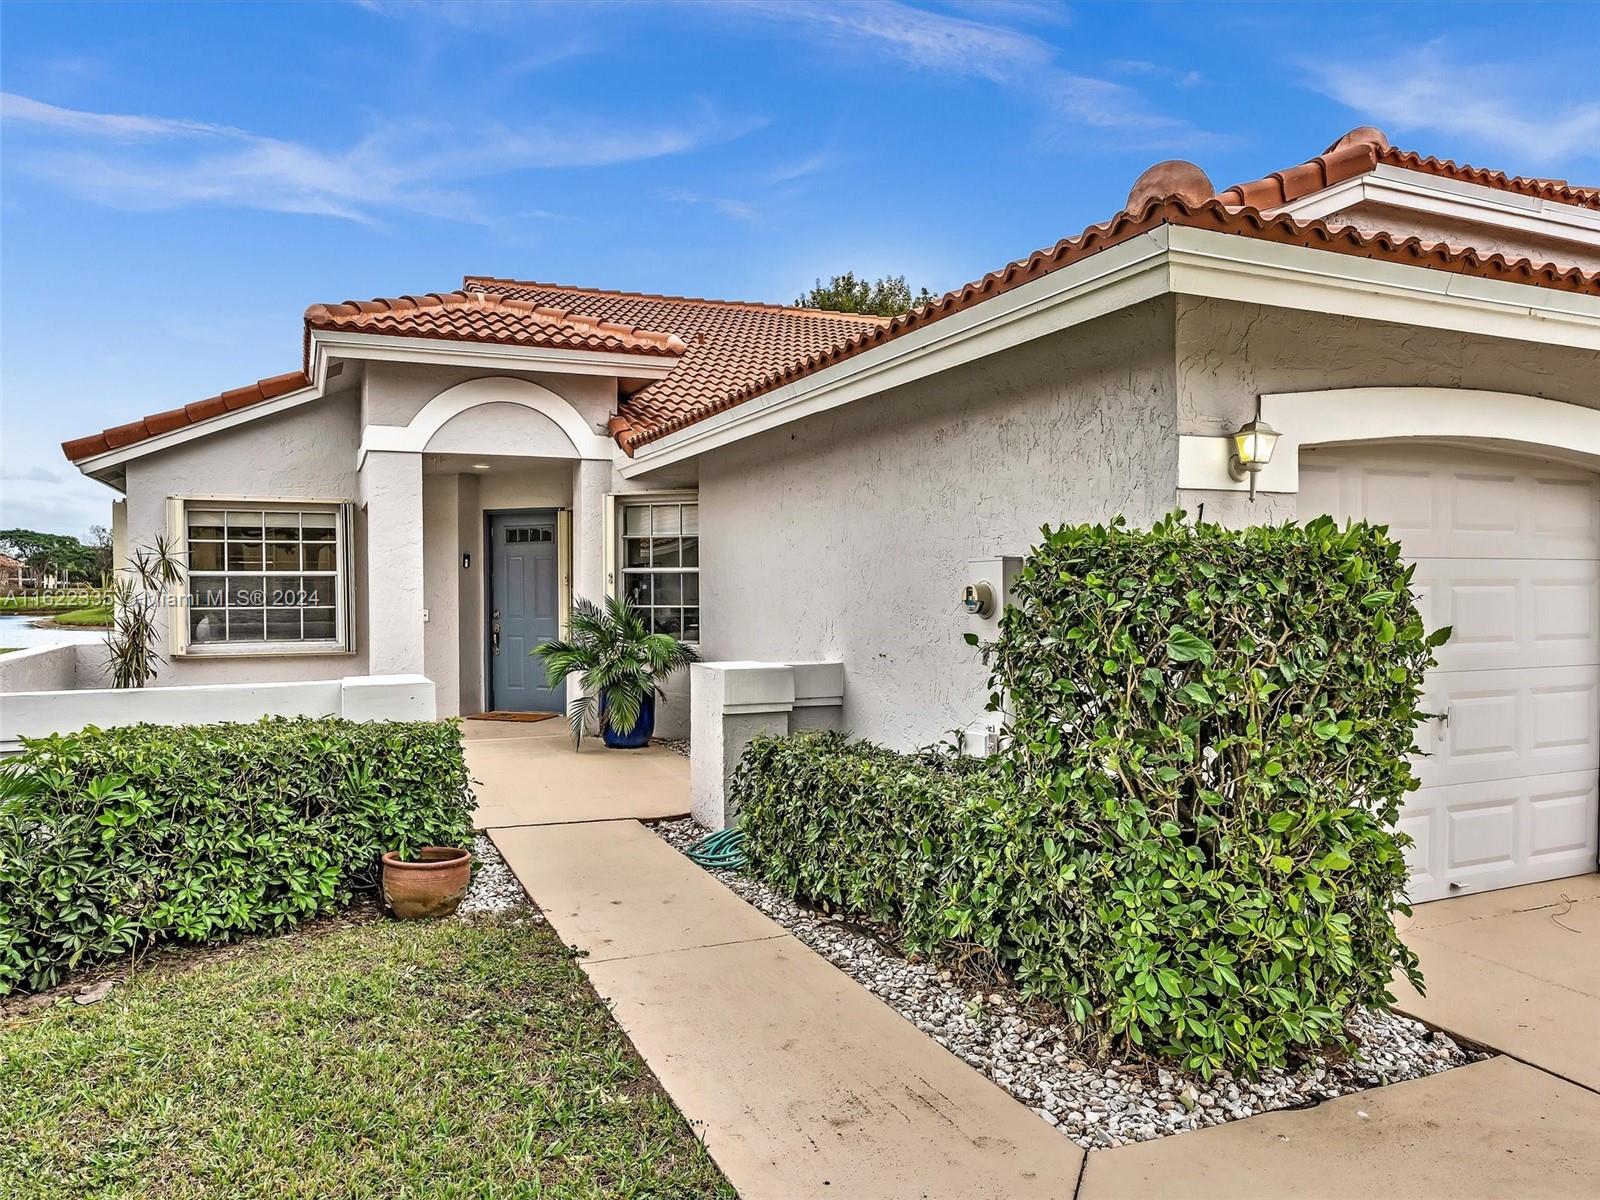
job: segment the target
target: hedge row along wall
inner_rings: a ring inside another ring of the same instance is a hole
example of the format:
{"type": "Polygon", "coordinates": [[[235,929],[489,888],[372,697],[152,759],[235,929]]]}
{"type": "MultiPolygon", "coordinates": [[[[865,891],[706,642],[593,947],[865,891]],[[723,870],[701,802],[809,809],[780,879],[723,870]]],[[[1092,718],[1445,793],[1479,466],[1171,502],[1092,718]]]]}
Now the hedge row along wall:
{"type": "Polygon", "coordinates": [[[136,726],[27,740],[23,753],[7,761],[0,787],[0,992],[48,987],[76,968],[162,940],[201,941],[280,929],[347,905],[358,891],[375,889],[381,852],[430,844],[469,845],[472,807],[458,724],[452,723],[358,723],[341,719],[276,719],[248,725],[136,726]]]}
{"type": "Polygon", "coordinates": [[[1343,1017],[1353,1006],[1385,1004],[1394,967],[1417,979],[1415,959],[1396,936],[1391,915],[1404,910],[1404,837],[1394,829],[1401,800],[1417,785],[1408,763],[1424,673],[1449,630],[1427,635],[1409,593],[1412,572],[1382,528],[1328,521],[1231,531],[1173,516],[1147,532],[1122,525],[1048,528],[1028,559],[988,657],[997,694],[1008,696],[1012,741],[987,772],[952,772],[832,737],[763,741],[753,746],[735,785],[753,863],[764,877],[810,903],[859,912],[897,927],[911,950],[941,957],[981,954],[1011,974],[1025,991],[1052,1000],[1106,1043],[1138,1046],[1204,1071],[1283,1064],[1298,1048],[1344,1042],[1343,1017]]]}

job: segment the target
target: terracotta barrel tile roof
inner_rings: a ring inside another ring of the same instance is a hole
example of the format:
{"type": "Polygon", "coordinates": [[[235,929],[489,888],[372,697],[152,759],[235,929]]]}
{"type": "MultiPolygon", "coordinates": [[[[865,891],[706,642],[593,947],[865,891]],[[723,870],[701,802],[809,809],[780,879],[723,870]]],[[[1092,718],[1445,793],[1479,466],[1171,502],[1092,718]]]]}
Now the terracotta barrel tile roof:
{"type": "Polygon", "coordinates": [[[1301,165],[1273,173],[1265,178],[1233,186],[1218,194],[1216,199],[1225,205],[1263,209],[1272,209],[1371,171],[1379,161],[1376,148],[1367,142],[1336,148],[1301,165]]]}
{"type": "Polygon", "coordinates": [[[565,306],[529,303],[481,289],[448,293],[314,305],[305,311],[306,329],[418,337],[486,343],[668,356],[682,355],[687,347],[677,335],[579,312],[565,306]]]}
{"type": "Polygon", "coordinates": [[[1319,220],[1301,222],[1287,216],[1268,216],[1253,207],[1240,207],[1214,199],[1195,205],[1175,196],[1151,200],[1140,213],[1127,212],[949,293],[926,306],[788,362],[759,379],[670,415],[622,406],[628,428],[615,434],[627,453],[665,435],[1031,281],[1166,223],[1371,259],[1380,259],[1484,278],[1528,284],[1600,297],[1600,274],[1518,259],[1383,233],[1369,235],[1349,226],[1332,227],[1319,220]]]}
{"type": "Polygon", "coordinates": [[[1510,176],[1503,172],[1478,168],[1392,147],[1383,132],[1367,125],[1348,132],[1322,155],[1296,167],[1229,188],[1216,197],[1225,204],[1266,209],[1274,208],[1373,170],[1379,164],[1583,207],[1600,209],[1600,188],[1575,187],[1565,181],[1510,176]]]}
{"type": "MultiPolygon", "coordinates": [[[[601,290],[483,276],[467,276],[460,291],[311,306],[305,314],[307,362],[312,329],[676,357],[671,373],[624,398],[608,424],[611,434],[626,452],[709,416],[1166,224],[1598,296],[1600,275],[1438,243],[1265,214],[1290,202],[1373,170],[1379,163],[1571,204],[1600,209],[1600,189],[1577,188],[1563,181],[1514,177],[1394,149],[1380,130],[1361,126],[1306,163],[1213,194],[1203,170],[1177,159],[1154,166],[1135,183],[1125,212],[894,319],[756,303],[601,290]]],[[[305,374],[295,371],[62,445],[69,459],[77,461],[310,385],[305,374]]]]}
{"type": "Polygon", "coordinates": [[[188,426],[224,413],[264,402],[311,386],[304,372],[295,371],[259,380],[255,383],[174,409],[150,415],[134,422],[106,429],[99,433],[62,443],[62,450],[69,460],[75,462],[188,426]]]}
{"type": "Polygon", "coordinates": [[[625,449],[674,422],[686,423],[716,409],[708,406],[790,364],[838,346],[853,337],[889,326],[888,318],[755,303],[597,290],[471,275],[462,285],[534,305],[564,308],[579,306],[605,320],[672,331],[688,346],[673,372],[624,400],[611,432],[625,449]]]}

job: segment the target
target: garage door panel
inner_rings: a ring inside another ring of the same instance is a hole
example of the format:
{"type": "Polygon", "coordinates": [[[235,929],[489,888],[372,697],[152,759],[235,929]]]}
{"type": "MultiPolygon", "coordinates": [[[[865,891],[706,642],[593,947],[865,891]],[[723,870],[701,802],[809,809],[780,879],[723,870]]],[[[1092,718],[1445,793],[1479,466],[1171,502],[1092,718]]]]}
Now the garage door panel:
{"type": "Polygon", "coordinates": [[[1452,638],[1437,653],[1440,670],[1502,669],[1600,663],[1600,563],[1575,560],[1510,560],[1426,559],[1417,561],[1412,591],[1428,628],[1452,626],[1452,638]]]}
{"type": "Polygon", "coordinates": [[[1441,451],[1425,447],[1376,446],[1360,450],[1306,451],[1302,454],[1300,508],[1302,520],[1326,512],[1338,518],[1359,518],[1387,525],[1412,559],[1457,557],[1511,559],[1527,558],[1600,559],[1600,479],[1574,468],[1462,451],[1441,451]]]}
{"type": "Polygon", "coordinates": [[[1595,773],[1586,771],[1420,789],[1410,797],[1400,827],[1419,842],[1408,851],[1408,863],[1413,865],[1407,893],[1415,903],[1468,891],[1485,890],[1590,872],[1595,867],[1597,780],[1595,773]]]}
{"type": "Polygon", "coordinates": [[[1412,444],[1302,452],[1300,519],[1322,514],[1386,524],[1416,568],[1412,591],[1428,628],[1454,627],[1425,683],[1424,711],[1444,715],[1418,725],[1414,764],[1421,787],[1408,797],[1398,824],[1416,843],[1407,849],[1411,898],[1417,901],[1583,873],[1595,869],[1600,818],[1600,481],[1589,473],[1558,465],[1453,448],[1412,444]]]}
{"type": "Polygon", "coordinates": [[[1538,538],[1555,540],[1565,545],[1583,548],[1584,554],[1600,554],[1600,505],[1597,494],[1600,482],[1588,475],[1544,474],[1534,473],[1533,478],[1535,493],[1532,499],[1533,519],[1532,533],[1538,538]]]}
{"type": "Polygon", "coordinates": [[[1600,769],[1600,666],[1492,671],[1432,672],[1427,680],[1421,709],[1429,714],[1446,714],[1448,719],[1429,719],[1417,727],[1415,770],[1424,787],[1499,779],[1524,775],[1600,769]]]}
{"type": "Polygon", "coordinates": [[[1536,779],[1536,790],[1529,800],[1528,827],[1528,861],[1543,870],[1554,864],[1564,875],[1566,866],[1575,862],[1577,872],[1594,869],[1597,851],[1597,828],[1594,820],[1597,798],[1597,777],[1587,773],[1567,779],[1536,779]]]}
{"type": "Polygon", "coordinates": [[[1412,844],[1405,848],[1404,854],[1408,872],[1408,896],[1416,901],[1434,898],[1445,892],[1446,884],[1435,873],[1436,864],[1443,862],[1439,814],[1432,806],[1408,802],[1401,813],[1397,825],[1399,831],[1412,839],[1412,844]]]}

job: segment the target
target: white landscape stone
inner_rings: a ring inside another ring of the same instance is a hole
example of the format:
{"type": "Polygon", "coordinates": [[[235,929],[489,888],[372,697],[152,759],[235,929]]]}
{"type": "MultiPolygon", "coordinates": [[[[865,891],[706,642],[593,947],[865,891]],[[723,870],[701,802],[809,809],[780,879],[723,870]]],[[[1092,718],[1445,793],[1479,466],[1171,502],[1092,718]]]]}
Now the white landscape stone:
{"type": "MultiPolygon", "coordinates": [[[[1065,1026],[1043,1018],[1015,992],[961,981],[948,970],[909,961],[889,951],[876,937],[838,915],[826,916],[801,907],[758,880],[738,872],[714,869],[711,874],[880,998],[946,1049],[981,1071],[1082,1147],[1106,1148],[1220,1124],[1275,1109],[1300,1107],[1372,1087],[1433,1074],[1488,1057],[1399,1014],[1362,1011],[1350,1015],[1347,1027],[1360,1046],[1359,1059],[1318,1058],[1295,1072],[1272,1070],[1251,1081],[1221,1071],[1208,1082],[1174,1067],[1151,1068],[1114,1061],[1102,1069],[1083,1061],[1084,1049],[1065,1026]]],[[[683,851],[708,832],[691,818],[656,825],[657,833],[683,851]]]]}
{"type": "MultiPolygon", "coordinates": [[[[494,913],[531,908],[522,886],[507,866],[488,836],[481,834],[475,836],[473,851],[478,864],[467,893],[457,911],[460,916],[494,913]]],[[[543,920],[542,916],[535,911],[533,915],[535,920],[543,920]]]]}

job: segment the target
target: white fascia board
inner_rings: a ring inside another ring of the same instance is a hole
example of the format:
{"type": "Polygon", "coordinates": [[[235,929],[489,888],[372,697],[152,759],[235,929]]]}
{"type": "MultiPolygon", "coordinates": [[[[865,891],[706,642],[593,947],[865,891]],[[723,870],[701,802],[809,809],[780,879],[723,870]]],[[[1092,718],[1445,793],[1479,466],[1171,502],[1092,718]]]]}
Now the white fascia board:
{"type": "Polygon", "coordinates": [[[133,459],[164,450],[244,424],[251,421],[286,411],[319,398],[322,393],[321,387],[316,385],[232,411],[165,433],[76,462],[75,466],[86,475],[95,476],[120,466],[133,459]]]}
{"type": "Polygon", "coordinates": [[[1207,230],[1176,228],[1172,230],[1170,272],[1173,292],[1551,344],[1600,350],[1600,297],[1283,244],[1207,230]]]}
{"type": "Polygon", "coordinates": [[[521,347],[375,335],[330,334],[312,330],[312,386],[76,462],[81,473],[96,478],[134,459],[288,410],[322,396],[331,358],[367,359],[527,371],[656,379],[666,376],[676,365],[679,358],[521,347]]]}
{"type": "Polygon", "coordinates": [[[471,367],[497,367],[501,369],[587,375],[626,376],[632,378],[660,379],[670,373],[679,360],[677,356],[655,356],[608,352],[505,345],[384,335],[354,334],[313,330],[310,337],[314,359],[339,358],[471,367]]]}
{"type": "Polygon", "coordinates": [[[793,382],[643,446],[618,468],[623,477],[630,479],[757,433],[919,380],[1160,295],[1169,290],[1165,267],[1169,226],[1156,229],[793,382]]]}
{"type": "Polygon", "coordinates": [[[1375,170],[1272,211],[1292,216],[1299,220],[1319,219],[1364,203],[1411,211],[1445,219],[1501,228],[1533,236],[1560,239],[1591,247],[1600,247],[1600,212],[1580,206],[1380,164],[1375,170]]]}
{"type": "Polygon", "coordinates": [[[1600,298],[1193,228],[1166,225],[1158,229],[647,444],[618,469],[630,479],[758,433],[896,387],[1167,292],[1600,350],[1600,298]]]}

